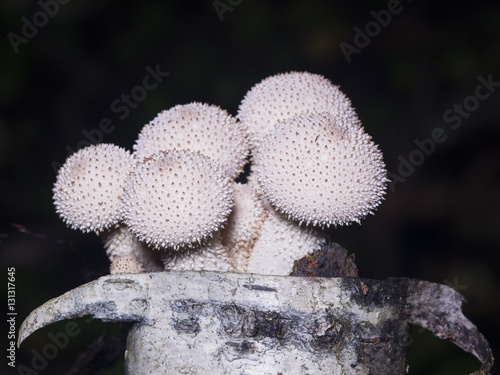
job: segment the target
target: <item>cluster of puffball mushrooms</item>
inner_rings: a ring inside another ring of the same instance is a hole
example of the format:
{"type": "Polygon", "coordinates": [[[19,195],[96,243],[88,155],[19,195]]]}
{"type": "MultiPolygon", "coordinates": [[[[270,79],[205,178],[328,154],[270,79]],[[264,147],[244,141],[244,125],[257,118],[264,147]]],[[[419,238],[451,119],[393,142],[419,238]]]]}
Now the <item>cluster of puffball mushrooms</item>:
{"type": "Polygon", "coordinates": [[[305,72],[292,72],[268,77],[249,90],[240,104],[236,118],[217,106],[194,102],[162,111],[141,130],[131,152],[112,144],[97,144],[82,149],[69,156],[59,171],[53,191],[56,210],[67,225],[85,232],[94,232],[102,238],[109,259],[111,274],[185,270],[212,270],[287,275],[292,271],[294,261],[320,248],[326,241],[325,227],[357,223],[378,206],[386,190],[386,171],[381,152],[364,130],[350,101],[336,86],[322,76],[305,72]],[[249,159],[251,163],[247,184],[235,182],[249,159]]]}

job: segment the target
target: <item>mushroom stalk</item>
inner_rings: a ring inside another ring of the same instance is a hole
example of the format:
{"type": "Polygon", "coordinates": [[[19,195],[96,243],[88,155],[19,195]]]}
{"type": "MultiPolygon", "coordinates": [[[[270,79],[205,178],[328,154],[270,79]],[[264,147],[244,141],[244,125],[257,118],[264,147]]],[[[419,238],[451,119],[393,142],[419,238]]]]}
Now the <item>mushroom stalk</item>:
{"type": "Polygon", "coordinates": [[[136,236],[131,233],[125,225],[122,224],[117,227],[100,234],[103,240],[106,253],[110,261],[110,274],[123,273],[130,273],[153,272],[161,271],[163,268],[159,256],[159,252],[152,249],[145,244],[139,241],[136,236]]]}

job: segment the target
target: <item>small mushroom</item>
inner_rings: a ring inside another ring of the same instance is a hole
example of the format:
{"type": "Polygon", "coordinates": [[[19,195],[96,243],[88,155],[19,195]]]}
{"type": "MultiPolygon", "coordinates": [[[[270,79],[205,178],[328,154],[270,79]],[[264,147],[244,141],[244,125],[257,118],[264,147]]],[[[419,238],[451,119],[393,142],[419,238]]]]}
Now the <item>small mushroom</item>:
{"type": "Polygon", "coordinates": [[[270,134],[264,137],[255,154],[254,173],[265,198],[280,212],[296,221],[316,226],[344,225],[353,222],[358,222],[378,206],[386,190],[386,169],[380,151],[363,128],[349,125],[344,118],[326,113],[321,114],[302,114],[279,123],[270,134]]]}
{"type": "Polygon", "coordinates": [[[200,243],[224,226],[233,205],[232,185],[219,166],[200,153],[183,150],[174,150],[156,154],[137,164],[127,181],[123,198],[125,223],[131,231],[142,241],[154,248],[168,249],[174,251],[186,246],[192,246],[200,243]]]}
{"type": "Polygon", "coordinates": [[[150,123],[143,127],[133,148],[138,159],[146,158],[161,151],[176,150],[183,150],[198,151],[219,164],[229,178],[236,178],[243,170],[249,150],[245,127],[238,121],[224,110],[217,106],[194,102],[183,105],[178,105],[157,115],[150,123]]]}
{"type": "Polygon", "coordinates": [[[134,160],[130,153],[123,148],[110,144],[98,144],[84,148],[71,155],[65,162],[58,172],[57,179],[53,189],[53,198],[56,210],[65,223],[73,229],[78,229],[84,232],[92,231],[98,234],[113,227],[121,221],[123,217],[121,197],[126,180],[134,164],[134,160]]]}
{"type": "Polygon", "coordinates": [[[71,155],[60,169],[53,190],[53,197],[56,211],[69,227],[86,232],[94,232],[104,240],[106,252],[111,262],[110,273],[120,272],[141,273],[145,266],[142,261],[144,256],[140,252],[134,238],[128,238],[125,242],[123,229],[120,224],[123,219],[123,207],[122,196],[126,180],[135,163],[134,159],[130,153],[121,147],[111,144],[98,144],[84,148],[71,155]],[[119,265],[112,262],[120,262],[119,265]]]}
{"type": "Polygon", "coordinates": [[[337,86],[323,76],[306,72],[291,72],[270,76],[254,86],[247,92],[239,107],[237,117],[248,129],[253,150],[265,135],[272,131],[276,123],[303,113],[320,113],[327,112],[348,119],[351,124],[359,125],[358,117],[348,98],[337,86]]]}

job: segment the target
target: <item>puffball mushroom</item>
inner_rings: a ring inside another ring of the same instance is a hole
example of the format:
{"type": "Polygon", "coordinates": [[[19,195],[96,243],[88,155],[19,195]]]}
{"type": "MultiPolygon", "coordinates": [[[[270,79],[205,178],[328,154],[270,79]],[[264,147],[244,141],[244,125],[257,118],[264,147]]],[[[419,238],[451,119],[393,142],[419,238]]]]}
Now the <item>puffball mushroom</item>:
{"type": "Polygon", "coordinates": [[[349,100],[344,93],[340,91],[339,86],[333,85],[331,81],[320,75],[307,72],[289,72],[268,77],[250,89],[246,94],[239,107],[237,117],[248,129],[253,149],[263,136],[271,132],[276,123],[303,113],[320,113],[327,112],[348,119],[350,124],[359,126],[359,121],[356,113],[349,100]]]}
{"type": "Polygon", "coordinates": [[[125,223],[140,240],[155,248],[177,250],[182,247],[199,243],[210,236],[224,225],[233,205],[232,190],[230,180],[218,165],[200,153],[183,150],[174,150],[156,154],[137,164],[127,180],[123,199],[125,223]]]}
{"type": "Polygon", "coordinates": [[[297,221],[318,226],[341,225],[358,222],[378,206],[385,192],[387,179],[381,152],[362,128],[345,124],[345,119],[326,113],[321,114],[302,114],[279,123],[270,134],[265,137],[256,151],[254,169],[256,177],[263,194],[277,210],[297,221]]]}
{"type": "Polygon", "coordinates": [[[119,223],[123,217],[121,197],[126,180],[135,163],[131,154],[121,147],[111,144],[98,144],[81,149],[68,158],[58,172],[57,179],[53,189],[53,198],[56,211],[67,225],[74,229],[78,229],[84,232],[92,231],[98,233],[108,229],[119,223]]]}
{"type": "Polygon", "coordinates": [[[227,176],[235,179],[243,170],[249,150],[245,127],[238,121],[224,110],[217,106],[194,102],[183,105],[179,105],[160,113],[148,124],[142,129],[133,148],[138,159],[146,158],[161,151],[186,149],[184,150],[197,151],[220,164],[227,176]]]}
{"type": "Polygon", "coordinates": [[[137,239],[130,235],[120,223],[123,219],[123,208],[122,195],[124,190],[125,182],[135,163],[134,159],[130,152],[118,146],[111,144],[98,144],[84,148],[69,156],[59,171],[53,191],[53,197],[56,210],[66,224],[72,228],[87,232],[92,231],[101,236],[105,243],[106,252],[111,263],[110,268],[110,273],[119,273],[123,272],[136,273],[156,269],[152,265],[143,244],[139,244],[137,239]]]}

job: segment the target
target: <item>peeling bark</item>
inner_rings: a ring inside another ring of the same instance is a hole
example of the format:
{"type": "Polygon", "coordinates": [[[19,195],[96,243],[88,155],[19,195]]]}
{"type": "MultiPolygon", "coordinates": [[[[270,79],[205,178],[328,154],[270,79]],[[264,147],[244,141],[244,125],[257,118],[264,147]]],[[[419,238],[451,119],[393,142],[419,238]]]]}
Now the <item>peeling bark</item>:
{"type": "Polygon", "coordinates": [[[355,278],[308,278],[231,273],[186,271],[105,276],[49,301],[31,313],[20,328],[19,343],[36,330],[56,321],[87,315],[108,321],[130,321],[135,323],[129,333],[125,360],[126,374],[239,374],[243,375],[262,374],[405,374],[407,370],[407,348],[410,342],[410,324],[416,324],[428,329],[438,337],[448,339],[481,360],[483,367],[476,374],[488,374],[493,360],[488,344],[476,328],[461,312],[462,296],[447,286],[405,278],[374,280],[355,278]]]}
{"type": "Polygon", "coordinates": [[[290,276],[319,277],[358,277],[358,270],[354,260],[354,254],[349,255],[346,249],[334,242],[327,242],[318,250],[313,251],[312,253],[294,262],[293,268],[290,276]]]}

